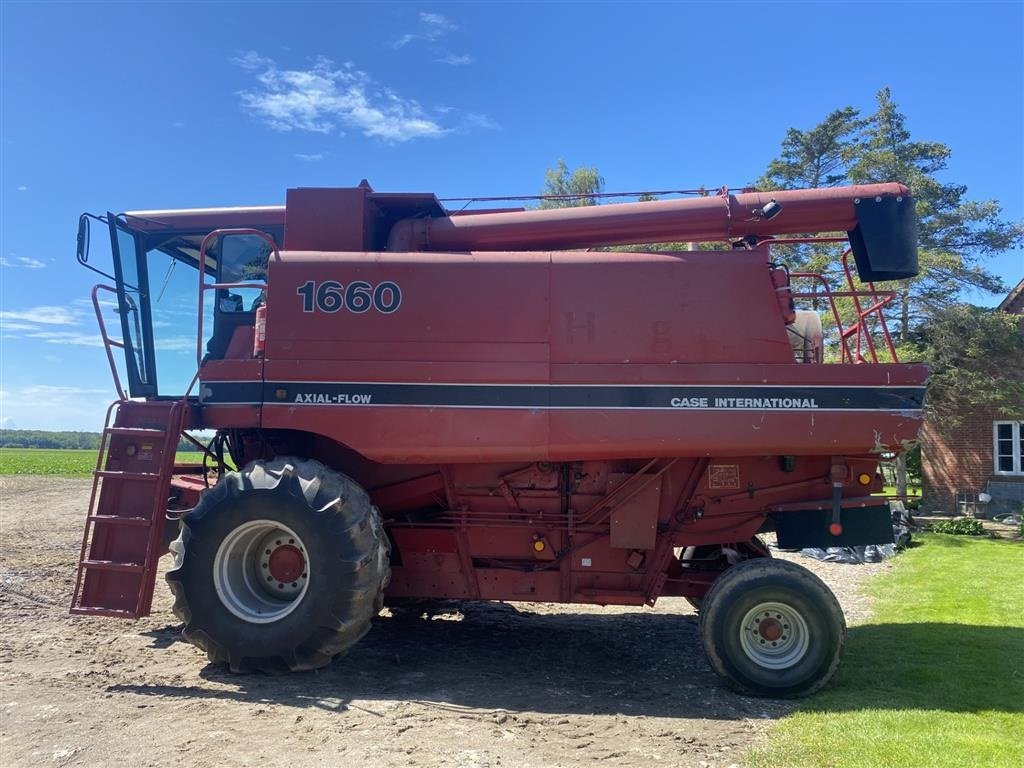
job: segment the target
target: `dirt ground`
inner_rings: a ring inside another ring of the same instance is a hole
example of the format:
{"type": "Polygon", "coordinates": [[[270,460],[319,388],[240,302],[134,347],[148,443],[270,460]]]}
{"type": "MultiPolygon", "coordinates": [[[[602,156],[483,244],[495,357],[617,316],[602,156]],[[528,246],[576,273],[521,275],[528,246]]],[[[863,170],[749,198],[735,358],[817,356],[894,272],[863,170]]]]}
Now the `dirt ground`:
{"type": "MultiPolygon", "coordinates": [[[[279,678],[234,675],[208,663],[199,650],[180,640],[168,589],[159,578],[152,616],[134,623],[67,615],[91,480],[4,476],[0,480],[0,763],[4,766],[360,766],[457,766],[465,768],[665,764],[673,768],[734,766],[773,721],[791,710],[791,703],[742,697],[727,691],[703,659],[694,613],[682,599],[662,599],[655,609],[608,608],[543,604],[450,604],[450,610],[430,618],[387,611],[357,648],[322,671],[279,678]]],[[[857,590],[862,581],[889,565],[843,566],[800,559],[834,588],[851,622],[866,617],[870,607],[857,590]]]]}

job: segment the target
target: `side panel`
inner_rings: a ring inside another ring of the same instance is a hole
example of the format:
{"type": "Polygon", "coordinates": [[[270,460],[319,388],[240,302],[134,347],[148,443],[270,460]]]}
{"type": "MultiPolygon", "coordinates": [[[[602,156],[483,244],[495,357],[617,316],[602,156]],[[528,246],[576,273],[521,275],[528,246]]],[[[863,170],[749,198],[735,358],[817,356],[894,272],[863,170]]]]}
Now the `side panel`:
{"type": "MultiPolygon", "coordinates": [[[[820,366],[795,364],[763,252],[671,254],[561,253],[414,254],[286,252],[270,265],[263,426],[309,431],[337,440],[375,461],[390,463],[562,460],[656,456],[847,453],[881,451],[917,436],[925,370],[902,366],[820,366]],[[390,283],[383,306],[369,305],[366,296],[390,283]]],[[[209,403],[231,403],[231,386],[212,387],[209,403]]]]}
{"type": "Polygon", "coordinates": [[[794,360],[771,280],[765,251],[736,251],[724,252],[685,252],[669,254],[553,253],[551,271],[551,364],[600,364],[763,363],[789,363],[794,360]]]}

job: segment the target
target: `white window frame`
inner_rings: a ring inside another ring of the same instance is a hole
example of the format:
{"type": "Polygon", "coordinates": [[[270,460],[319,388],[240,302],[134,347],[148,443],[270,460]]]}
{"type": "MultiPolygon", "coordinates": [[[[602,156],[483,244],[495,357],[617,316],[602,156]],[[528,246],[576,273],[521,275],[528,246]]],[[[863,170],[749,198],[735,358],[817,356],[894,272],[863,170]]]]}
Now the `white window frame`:
{"type": "Polygon", "coordinates": [[[1011,476],[1024,475],[1024,457],[1021,450],[1021,439],[1024,432],[1024,422],[1018,421],[994,421],[992,430],[993,440],[993,464],[994,474],[1004,476],[1011,476]],[[999,442],[998,433],[1000,425],[1010,425],[1012,440],[1012,460],[1013,468],[1008,471],[999,469],[999,442]]]}

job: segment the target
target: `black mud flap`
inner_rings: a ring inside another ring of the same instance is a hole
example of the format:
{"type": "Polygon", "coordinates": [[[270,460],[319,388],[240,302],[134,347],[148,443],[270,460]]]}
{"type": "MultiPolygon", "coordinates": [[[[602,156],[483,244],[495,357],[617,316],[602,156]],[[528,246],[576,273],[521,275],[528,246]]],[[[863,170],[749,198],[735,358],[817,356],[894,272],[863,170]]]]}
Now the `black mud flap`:
{"type": "Polygon", "coordinates": [[[892,521],[889,507],[887,503],[874,506],[843,509],[841,514],[842,532],[837,536],[830,534],[829,527],[833,517],[830,509],[775,512],[769,514],[774,523],[779,547],[785,549],[844,547],[894,543],[892,521]]]}

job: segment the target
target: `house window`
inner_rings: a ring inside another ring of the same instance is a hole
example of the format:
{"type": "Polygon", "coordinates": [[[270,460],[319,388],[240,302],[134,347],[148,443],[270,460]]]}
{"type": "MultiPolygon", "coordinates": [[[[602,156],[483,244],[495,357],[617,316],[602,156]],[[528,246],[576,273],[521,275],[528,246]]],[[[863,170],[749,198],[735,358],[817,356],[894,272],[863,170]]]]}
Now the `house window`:
{"type": "Polygon", "coordinates": [[[994,457],[994,469],[996,474],[1024,474],[1024,422],[1018,421],[1002,421],[993,423],[994,457]]]}

